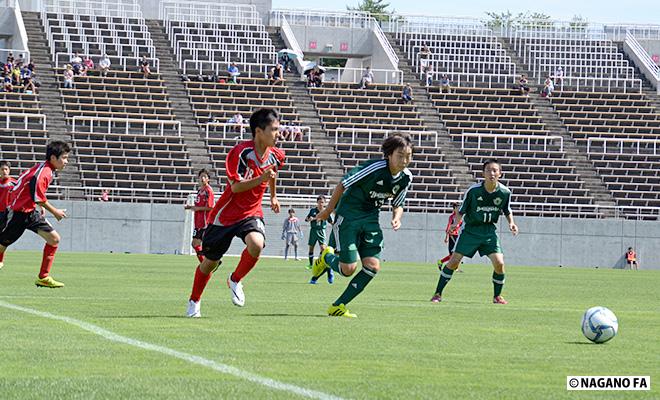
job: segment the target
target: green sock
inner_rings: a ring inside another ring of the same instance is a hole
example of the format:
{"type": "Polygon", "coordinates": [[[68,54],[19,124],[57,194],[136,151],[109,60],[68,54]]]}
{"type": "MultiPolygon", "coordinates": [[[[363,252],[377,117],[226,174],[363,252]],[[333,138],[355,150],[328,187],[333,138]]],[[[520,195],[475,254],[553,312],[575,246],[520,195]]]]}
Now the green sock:
{"type": "Polygon", "coordinates": [[[333,304],[335,306],[342,304],[347,304],[360,294],[363,290],[368,284],[376,275],[376,271],[370,270],[365,267],[363,267],[361,271],[352,279],[345,290],[342,294],[333,304]]]}
{"type": "Polygon", "coordinates": [[[339,255],[329,253],[325,255],[324,261],[329,265],[332,270],[342,275],[343,276],[347,276],[342,273],[340,266],[339,259],[339,255]]]}
{"type": "Polygon", "coordinates": [[[498,274],[495,272],[493,272],[492,279],[494,287],[494,297],[500,296],[500,295],[502,291],[505,280],[505,274],[498,274]]]}
{"type": "Polygon", "coordinates": [[[451,279],[454,272],[455,271],[445,266],[441,271],[439,281],[436,290],[435,294],[441,295],[443,290],[448,283],[451,279]]]}

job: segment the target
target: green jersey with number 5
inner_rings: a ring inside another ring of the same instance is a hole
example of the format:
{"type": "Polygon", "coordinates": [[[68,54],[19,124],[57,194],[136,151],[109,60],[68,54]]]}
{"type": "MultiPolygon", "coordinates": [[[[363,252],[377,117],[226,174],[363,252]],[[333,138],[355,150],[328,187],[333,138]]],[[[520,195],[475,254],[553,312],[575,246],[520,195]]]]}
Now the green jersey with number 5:
{"type": "Polygon", "coordinates": [[[465,193],[459,212],[463,216],[464,226],[465,230],[475,234],[489,234],[495,232],[496,227],[500,214],[509,215],[511,212],[510,204],[511,192],[506,186],[498,182],[497,187],[494,191],[489,193],[485,188],[485,183],[481,182],[471,186],[465,193]]]}

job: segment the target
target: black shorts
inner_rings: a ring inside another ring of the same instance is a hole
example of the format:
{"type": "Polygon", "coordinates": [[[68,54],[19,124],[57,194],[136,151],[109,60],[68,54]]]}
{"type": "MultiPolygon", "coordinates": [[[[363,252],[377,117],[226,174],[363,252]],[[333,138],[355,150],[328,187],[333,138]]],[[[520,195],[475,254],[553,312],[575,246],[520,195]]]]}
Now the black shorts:
{"type": "Polygon", "coordinates": [[[54,231],[53,226],[48,222],[40,211],[36,210],[27,213],[21,212],[15,212],[11,210],[7,210],[0,214],[0,244],[6,247],[17,241],[22,235],[26,229],[30,230],[36,233],[39,231],[50,232],[54,231]]]}
{"type": "Polygon", "coordinates": [[[265,241],[265,227],[262,218],[250,217],[231,225],[227,226],[210,225],[206,227],[202,242],[202,254],[207,258],[214,261],[220,260],[229,248],[233,237],[239,237],[245,244],[245,237],[251,232],[259,232],[263,235],[265,241]]]}
{"type": "Polygon", "coordinates": [[[455,236],[449,235],[448,246],[448,250],[449,254],[452,254],[453,252],[457,237],[458,236],[455,236]]]}
{"type": "Polygon", "coordinates": [[[195,228],[194,230],[193,228],[193,233],[192,238],[202,240],[206,228],[198,228],[200,229],[195,228]]]}

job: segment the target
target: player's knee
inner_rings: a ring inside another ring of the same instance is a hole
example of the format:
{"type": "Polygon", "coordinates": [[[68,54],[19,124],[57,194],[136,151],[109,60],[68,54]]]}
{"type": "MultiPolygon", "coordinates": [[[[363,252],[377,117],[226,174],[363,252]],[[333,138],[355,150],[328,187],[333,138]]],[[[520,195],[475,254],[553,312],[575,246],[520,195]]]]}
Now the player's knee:
{"type": "MultiPolygon", "coordinates": [[[[247,249],[251,256],[252,256],[256,258],[260,257],[263,247],[263,242],[260,243],[256,242],[252,242],[247,245],[247,249]]],[[[288,243],[287,246],[288,248],[288,243]]]]}
{"type": "Polygon", "coordinates": [[[53,231],[49,237],[47,241],[48,244],[52,246],[58,246],[60,242],[60,236],[57,232],[53,231]]]}
{"type": "Polygon", "coordinates": [[[500,274],[504,273],[505,266],[503,261],[495,261],[497,262],[493,262],[493,267],[496,273],[500,274]]]}
{"type": "Polygon", "coordinates": [[[357,267],[357,263],[346,264],[344,263],[340,263],[340,267],[341,271],[344,276],[352,276],[355,271],[357,267]]]}

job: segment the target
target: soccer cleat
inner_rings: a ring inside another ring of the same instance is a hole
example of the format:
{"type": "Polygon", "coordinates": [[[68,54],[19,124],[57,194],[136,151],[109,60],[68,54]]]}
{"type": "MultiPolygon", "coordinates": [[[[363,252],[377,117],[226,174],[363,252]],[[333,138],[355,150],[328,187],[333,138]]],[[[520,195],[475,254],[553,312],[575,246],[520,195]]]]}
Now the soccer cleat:
{"type": "Polygon", "coordinates": [[[328,309],[328,315],[331,316],[341,316],[349,318],[357,318],[357,315],[349,312],[349,311],[345,306],[344,304],[341,304],[337,306],[331,305],[328,309]]]}
{"type": "Polygon", "coordinates": [[[189,300],[189,302],[187,312],[187,316],[193,318],[200,318],[201,316],[201,310],[200,312],[201,305],[201,301],[196,302],[192,300],[189,300]]]}
{"type": "Polygon", "coordinates": [[[493,298],[493,303],[496,304],[508,304],[508,300],[507,302],[502,296],[497,296],[493,298]]]}
{"type": "Polygon", "coordinates": [[[59,288],[66,286],[61,282],[55,280],[50,276],[48,276],[44,278],[39,278],[35,281],[35,285],[38,287],[59,288]]]}
{"type": "Polygon", "coordinates": [[[234,282],[231,278],[232,275],[231,272],[227,280],[227,284],[232,292],[232,303],[237,306],[243,307],[245,303],[245,296],[243,290],[243,286],[241,282],[234,282]]]}
{"type": "Polygon", "coordinates": [[[433,303],[440,303],[442,301],[442,297],[438,294],[434,294],[430,301],[433,303]]]}
{"type": "Polygon", "coordinates": [[[333,284],[334,282],[334,272],[330,269],[329,268],[328,273],[327,280],[329,284],[333,284]]]}
{"type": "Polygon", "coordinates": [[[334,254],[334,249],[328,245],[323,251],[319,257],[319,258],[315,260],[312,270],[312,276],[317,278],[321,276],[326,270],[330,268],[328,264],[325,261],[325,256],[328,254],[334,254]]]}
{"type": "Polygon", "coordinates": [[[317,284],[317,278],[312,277],[309,282],[309,284],[317,284]]]}
{"type": "Polygon", "coordinates": [[[306,265],[305,267],[307,270],[311,270],[313,266],[312,264],[308,264],[310,265],[306,265]]]}

